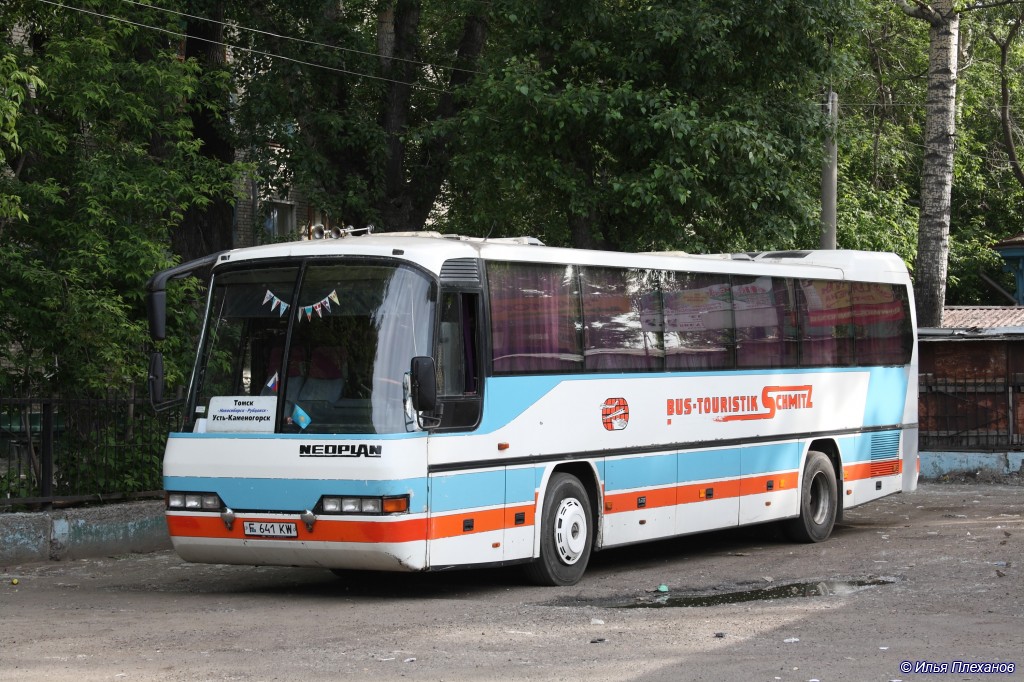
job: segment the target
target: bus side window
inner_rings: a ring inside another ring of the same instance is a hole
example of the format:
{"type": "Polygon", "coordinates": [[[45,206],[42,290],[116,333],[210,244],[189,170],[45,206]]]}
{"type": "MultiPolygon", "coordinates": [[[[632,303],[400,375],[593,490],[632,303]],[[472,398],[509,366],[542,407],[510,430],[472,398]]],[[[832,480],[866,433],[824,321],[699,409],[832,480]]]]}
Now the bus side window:
{"type": "Polygon", "coordinates": [[[670,371],[731,368],[732,364],[732,348],[734,344],[734,332],[732,316],[732,300],[729,276],[722,274],[678,273],[665,273],[662,284],[664,341],[666,368],[670,371]]]}
{"type": "Polygon", "coordinates": [[[869,283],[853,282],[852,287],[853,319],[855,327],[856,359],[859,365],[899,365],[909,363],[912,343],[912,332],[909,328],[909,306],[905,287],[883,283],[869,283]]]}
{"type": "Polygon", "coordinates": [[[662,330],[658,324],[645,324],[648,319],[660,320],[661,312],[656,297],[644,296],[645,292],[657,291],[659,272],[650,270],[601,267],[582,267],[581,272],[585,369],[592,371],[624,372],[662,370],[664,365],[662,330]]]}
{"type": "Polygon", "coordinates": [[[779,367],[783,365],[783,339],[775,293],[773,278],[767,276],[755,277],[742,277],[738,276],[733,278],[732,293],[738,367],[779,367]]]}
{"type": "Polygon", "coordinates": [[[581,301],[576,266],[543,264],[490,262],[487,268],[490,314],[492,366],[495,375],[516,375],[536,373],[572,373],[580,371],[583,365],[581,301]]]}
{"type": "Polygon", "coordinates": [[[441,415],[443,428],[470,428],[478,424],[480,413],[479,386],[479,361],[477,343],[478,322],[477,316],[479,294],[460,292],[444,292],[441,299],[440,322],[440,332],[437,349],[438,392],[444,407],[441,415]]]}
{"type": "Polygon", "coordinates": [[[850,284],[844,281],[814,280],[800,280],[800,288],[802,299],[800,309],[803,335],[801,347],[801,365],[805,367],[826,366],[848,366],[853,364],[853,319],[850,301],[850,284]]]}

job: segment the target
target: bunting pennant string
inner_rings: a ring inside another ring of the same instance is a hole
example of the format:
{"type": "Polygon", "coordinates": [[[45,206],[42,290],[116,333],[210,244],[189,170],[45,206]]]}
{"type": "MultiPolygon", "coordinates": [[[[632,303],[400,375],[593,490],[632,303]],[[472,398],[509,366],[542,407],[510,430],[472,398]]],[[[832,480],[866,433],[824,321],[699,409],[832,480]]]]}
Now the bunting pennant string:
{"type": "Polygon", "coordinates": [[[319,318],[323,318],[325,313],[330,315],[332,311],[329,303],[332,301],[338,304],[339,300],[336,290],[332,290],[328,295],[313,304],[300,307],[297,313],[297,318],[301,321],[304,314],[307,321],[311,321],[314,314],[319,318]]]}
{"type": "Polygon", "coordinates": [[[270,290],[268,288],[263,300],[263,305],[270,303],[270,311],[277,310],[280,318],[290,306],[270,290]]]}
{"type": "MultiPolygon", "coordinates": [[[[319,301],[311,305],[304,306],[300,306],[297,311],[297,318],[300,322],[304,314],[308,322],[312,320],[314,311],[318,318],[323,318],[325,311],[329,316],[332,312],[330,302],[340,305],[340,300],[336,290],[332,290],[329,294],[319,301]]],[[[279,316],[283,316],[291,306],[270,290],[268,288],[263,299],[263,305],[270,304],[270,311],[277,311],[279,316]]]]}

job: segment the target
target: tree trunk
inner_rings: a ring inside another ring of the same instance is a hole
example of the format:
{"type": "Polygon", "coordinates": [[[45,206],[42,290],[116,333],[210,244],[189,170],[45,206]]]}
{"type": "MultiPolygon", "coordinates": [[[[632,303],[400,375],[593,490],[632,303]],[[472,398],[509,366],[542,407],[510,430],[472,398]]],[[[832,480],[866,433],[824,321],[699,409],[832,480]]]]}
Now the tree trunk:
{"type": "Polygon", "coordinates": [[[1000,117],[1004,141],[1011,170],[1020,185],[1024,188],[1024,170],[1021,166],[1017,153],[1013,134],[1014,126],[1010,109],[1010,88],[1008,70],[1008,59],[1015,40],[1020,30],[1024,15],[1017,17],[1010,27],[1006,38],[1002,41],[997,35],[992,35],[992,39],[1000,47],[1000,80],[1001,96],[1000,117]]]}
{"type": "Polygon", "coordinates": [[[929,66],[924,143],[925,147],[921,176],[918,250],[914,271],[915,290],[918,325],[922,327],[941,327],[947,277],[955,133],[956,91],[959,27],[959,15],[953,7],[953,0],[941,0],[931,5],[910,5],[903,0],[894,0],[909,15],[926,20],[930,25],[929,66]]]}
{"type": "Polygon", "coordinates": [[[387,7],[378,23],[378,44],[383,75],[392,80],[388,85],[382,119],[386,140],[385,195],[380,211],[383,221],[382,229],[386,231],[411,229],[412,200],[406,176],[406,147],[403,138],[407,131],[411,93],[411,84],[415,79],[415,66],[409,61],[416,58],[418,47],[418,34],[421,8],[419,0],[396,0],[393,6],[387,7]]]}
{"type": "MultiPolygon", "coordinates": [[[[416,176],[410,219],[410,228],[423,229],[450,170],[452,138],[450,134],[433,136],[424,146],[419,166],[421,170],[416,176]]],[[[487,22],[481,17],[469,15],[465,21],[455,64],[458,68],[453,70],[448,80],[448,89],[440,97],[433,116],[434,121],[443,121],[456,115],[462,108],[453,92],[469,82],[473,75],[471,70],[477,62],[483,49],[487,33],[487,22]]]]}
{"type": "MultiPolygon", "coordinates": [[[[210,203],[203,207],[192,206],[186,211],[181,223],[171,236],[172,249],[184,262],[233,247],[233,206],[226,197],[213,197],[210,203]]],[[[204,73],[226,69],[223,41],[223,24],[195,19],[189,19],[186,29],[185,57],[195,59],[201,66],[204,73]]],[[[202,141],[201,153],[207,157],[228,165],[234,161],[236,152],[214,110],[204,106],[196,108],[191,115],[195,137],[202,141]]],[[[223,21],[223,5],[216,5],[204,13],[218,21],[223,21]]],[[[228,95],[226,91],[206,94],[208,98],[220,100],[223,105],[227,105],[228,95]]]]}

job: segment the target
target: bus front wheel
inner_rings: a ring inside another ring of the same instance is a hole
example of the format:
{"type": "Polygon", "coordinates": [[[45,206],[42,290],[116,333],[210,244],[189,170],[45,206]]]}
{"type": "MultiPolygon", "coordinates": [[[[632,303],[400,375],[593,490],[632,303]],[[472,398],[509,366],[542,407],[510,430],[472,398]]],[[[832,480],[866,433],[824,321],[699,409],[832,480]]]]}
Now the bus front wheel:
{"type": "Polygon", "coordinates": [[[554,586],[576,585],[584,573],[592,550],[593,515],[586,489],[576,477],[565,473],[556,473],[551,478],[545,495],[540,532],[540,556],[527,566],[527,574],[536,584],[554,586]]]}
{"type": "Polygon", "coordinates": [[[810,451],[805,466],[801,491],[799,517],[786,522],[784,527],[789,537],[797,542],[823,542],[830,536],[836,519],[838,500],[836,474],[830,458],[822,452],[810,451]]]}

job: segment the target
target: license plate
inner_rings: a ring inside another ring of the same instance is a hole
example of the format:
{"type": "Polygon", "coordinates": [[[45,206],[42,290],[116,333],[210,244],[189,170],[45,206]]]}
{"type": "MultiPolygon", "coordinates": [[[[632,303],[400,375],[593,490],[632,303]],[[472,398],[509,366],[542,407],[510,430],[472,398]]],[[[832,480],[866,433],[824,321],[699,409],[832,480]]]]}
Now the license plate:
{"type": "Polygon", "coordinates": [[[283,522],[262,522],[246,521],[244,524],[244,534],[248,536],[293,538],[297,537],[297,527],[295,523],[283,522]]]}

